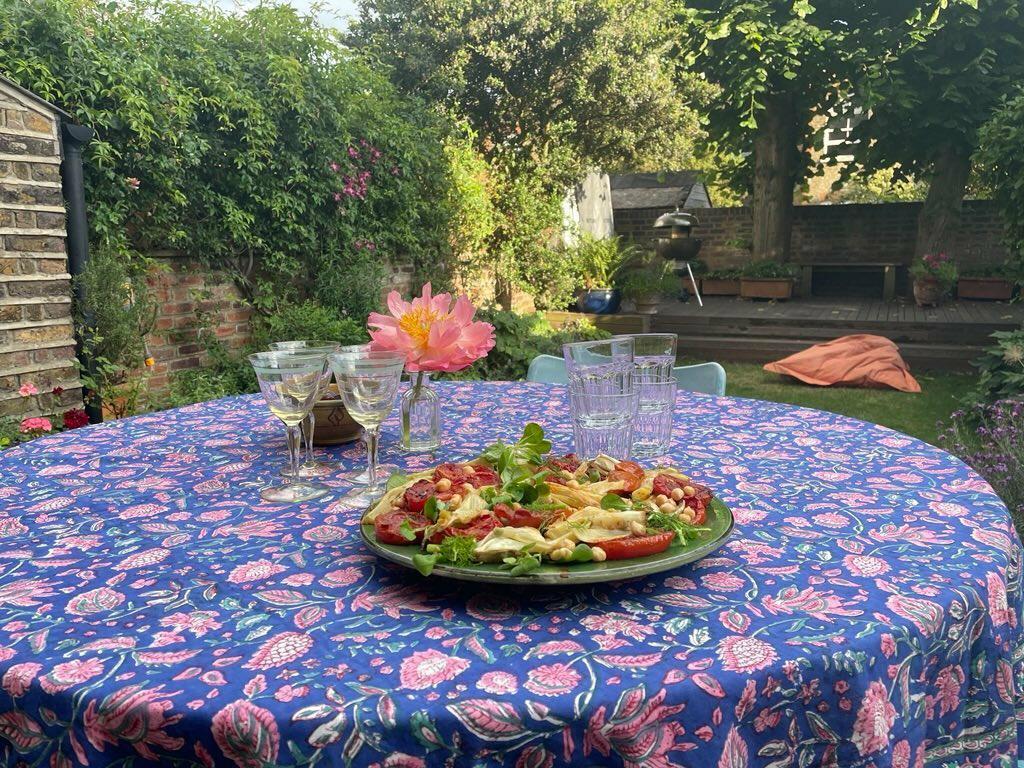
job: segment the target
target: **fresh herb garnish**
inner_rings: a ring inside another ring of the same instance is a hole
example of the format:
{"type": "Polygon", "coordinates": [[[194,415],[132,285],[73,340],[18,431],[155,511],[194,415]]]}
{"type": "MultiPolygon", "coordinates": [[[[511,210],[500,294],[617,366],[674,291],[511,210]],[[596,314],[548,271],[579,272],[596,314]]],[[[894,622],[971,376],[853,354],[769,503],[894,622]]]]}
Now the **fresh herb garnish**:
{"type": "Polygon", "coordinates": [[[408,518],[402,521],[399,527],[399,531],[403,537],[408,541],[414,541],[416,538],[416,533],[410,524],[408,518]]]}
{"type": "Polygon", "coordinates": [[[530,422],[524,428],[522,436],[518,442],[512,445],[508,445],[501,441],[494,443],[483,452],[482,458],[492,466],[502,479],[503,483],[507,483],[513,480],[512,471],[527,464],[538,465],[542,463],[544,454],[548,453],[551,449],[551,442],[545,439],[543,430],[538,424],[530,422]]]}
{"type": "Polygon", "coordinates": [[[412,563],[419,573],[425,577],[431,574],[438,559],[438,554],[428,554],[418,553],[412,556],[412,563]]]}
{"type": "Polygon", "coordinates": [[[475,559],[475,549],[477,542],[472,536],[447,536],[442,540],[437,554],[439,559],[447,563],[460,567],[471,565],[475,559]]]}
{"type": "Polygon", "coordinates": [[[511,575],[515,577],[525,575],[539,568],[542,563],[540,556],[528,552],[524,550],[519,552],[517,556],[504,559],[505,565],[511,567],[511,575]]]}
{"type": "Polygon", "coordinates": [[[674,514],[657,511],[649,513],[646,519],[646,526],[649,531],[671,531],[675,533],[677,541],[681,544],[685,544],[690,539],[696,539],[699,534],[708,530],[707,528],[698,528],[687,523],[674,514]]]}
{"type": "Polygon", "coordinates": [[[623,511],[628,511],[631,507],[620,495],[613,493],[608,493],[601,499],[600,504],[601,508],[606,510],[623,511]]]}
{"type": "Polygon", "coordinates": [[[575,546],[569,562],[591,562],[593,559],[593,551],[588,544],[581,542],[575,546]]]}
{"type": "Polygon", "coordinates": [[[408,482],[409,476],[400,472],[394,472],[388,479],[386,485],[386,490],[389,491],[394,489],[408,482]]]}
{"type": "Polygon", "coordinates": [[[437,521],[440,508],[442,508],[438,500],[435,496],[431,496],[426,502],[423,509],[424,516],[433,524],[437,521]]]}

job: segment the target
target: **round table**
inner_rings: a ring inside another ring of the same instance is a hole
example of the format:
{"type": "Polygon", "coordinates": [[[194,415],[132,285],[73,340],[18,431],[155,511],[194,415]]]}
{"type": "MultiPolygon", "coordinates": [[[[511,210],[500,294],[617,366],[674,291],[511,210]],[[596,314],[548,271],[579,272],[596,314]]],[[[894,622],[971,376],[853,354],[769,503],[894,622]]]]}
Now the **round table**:
{"type": "MultiPolygon", "coordinates": [[[[335,481],[336,495],[299,505],[261,504],[257,493],[284,461],[282,429],[258,397],[232,398],[42,438],[0,454],[0,742],[5,764],[224,766],[345,765],[388,767],[610,765],[653,767],[1011,765],[1019,747],[1015,710],[1023,705],[1020,548],[1006,509],[987,484],[950,454],[887,429],[820,411],[758,401],[680,394],[672,459],[711,487],[734,509],[737,527],[729,544],[702,562],[638,580],[579,588],[508,589],[428,579],[375,559],[359,540],[356,514],[337,501],[348,486],[335,481]]],[[[541,422],[560,450],[570,450],[565,389],[533,384],[440,384],[448,442],[438,458],[398,454],[396,421],[385,425],[383,460],[414,470],[444,458],[469,458],[496,438],[514,439],[528,419],[541,422]]],[[[351,467],[362,461],[358,447],[331,450],[351,467]]]]}

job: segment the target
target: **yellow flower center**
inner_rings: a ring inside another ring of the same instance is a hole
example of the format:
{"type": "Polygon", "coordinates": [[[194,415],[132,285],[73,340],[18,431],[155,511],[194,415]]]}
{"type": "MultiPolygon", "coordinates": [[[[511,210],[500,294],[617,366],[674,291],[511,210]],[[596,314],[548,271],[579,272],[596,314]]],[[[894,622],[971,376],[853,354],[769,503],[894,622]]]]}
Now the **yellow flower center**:
{"type": "Polygon", "coordinates": [[[416,345],[421,347],[426,346],[431,326],[438,316],[428,308],[420,307],[405,313],[399,321],[399,328],[410,336],[416,345]]]}

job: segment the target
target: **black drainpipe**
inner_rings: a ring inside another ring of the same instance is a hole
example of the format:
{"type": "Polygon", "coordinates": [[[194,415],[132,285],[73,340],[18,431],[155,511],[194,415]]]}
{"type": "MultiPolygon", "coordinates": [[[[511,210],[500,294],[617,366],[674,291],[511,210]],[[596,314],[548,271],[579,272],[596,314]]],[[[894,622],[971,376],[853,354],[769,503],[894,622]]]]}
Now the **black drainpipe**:
{"type": "MultiPolygon", "coordinates": [[[[68,267],[72,280],[75,306],[77,310],[84,311],[85,303],[84,287],[78,277],[84,272],[88,259],[88,226],[84,187],[82,149],[95,135],[91,128],[62,122],[62,159],[61,170],[63,193],[67,208],[66,221],[68,267]]],[[[90,325],[90,319],[87,312],[82,318],[82,323],[76,333],[76,354],[85,371],[90,374],[94,373],[93,363],[85,355],[83,347],[85,328],[90,325]]],[[[91,423],[102,423],[102,406],[97,397],[85,399],[85,408],[91,423]]]]}

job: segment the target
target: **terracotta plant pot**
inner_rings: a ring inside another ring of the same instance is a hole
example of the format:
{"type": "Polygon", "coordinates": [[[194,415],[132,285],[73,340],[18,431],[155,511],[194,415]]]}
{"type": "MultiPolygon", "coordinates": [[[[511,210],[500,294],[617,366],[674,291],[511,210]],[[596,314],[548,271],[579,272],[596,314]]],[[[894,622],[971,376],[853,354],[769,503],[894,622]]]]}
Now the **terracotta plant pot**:
{"type": "Polygon", "coordinates": [[[314,445],[320,446],[327,445],[333,445],[352,441],[358,438],[362,429],[358,423],[354,421],[342,402],[338,393],[336,384],[331,383],[331,396],[317,402],[314,407],[315,426],[314,431],[314,445]]]}
{"type": "Polygon", "coordinates": [[[1014,287],[1014,282],[1004,278],[960,277],[957,284],[957,295],[960,299],[1005,301],[1012,298],[1014,287]]]}
{"type": "Polygon", "coordinates": [[[740,294],[740,279],[735,279],[702,278],[700,282],[702,294],[706,296],[735,296],[740,294]]]}
{"type": "Polygon", "coordinates": [[[740,279],[740,297],[747,299],[761,299],[786,300],[792,297],[794,284],[791,278],[745,278],[740,279]]]}
{"type": "Polygon", "coordinates": [[[939,281],[933,278],[915,278],[913,284],[913,291],[916,304],[921,307],[930,306],[936,306],[941,303],[948,289],[939,281]]]}
{"type": "Polygon", "coordinates": [[[634,301],[635,307],[635,311],[640,314],[647,314],[652,315],[657,313],[659,305],[661,301],[661,296],[651,296],[639,297],[634,301]]]}

